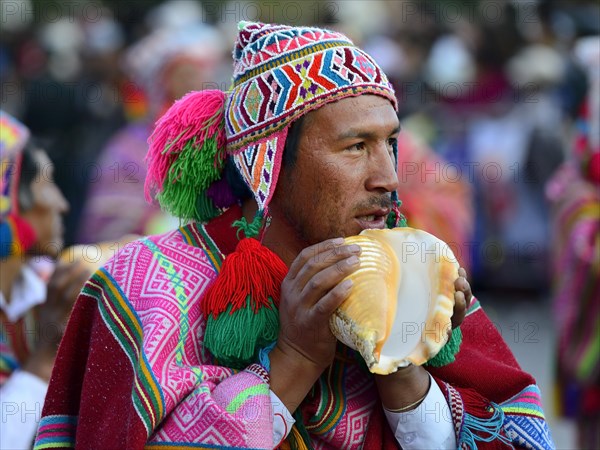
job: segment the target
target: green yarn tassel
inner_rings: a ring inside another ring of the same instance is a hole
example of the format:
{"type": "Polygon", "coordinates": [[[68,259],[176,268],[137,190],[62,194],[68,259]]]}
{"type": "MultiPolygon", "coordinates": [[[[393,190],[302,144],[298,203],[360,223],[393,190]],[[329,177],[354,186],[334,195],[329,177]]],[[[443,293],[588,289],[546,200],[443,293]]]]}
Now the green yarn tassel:
{"type": "MultiPolygon", "coordinates": [[[[398,227],[408,227],[407,222],[405,216],[400,212],[400,208],[402,204],[402,201],[397,199],[396,195],[392,195],[392,204],[393,202],[392,210],[389,214],[386,221],[386,225],[388,229],[392,229],[398,227]]],[[[392,194],[396,194],[395,192],[392,194]]]]}
{"type": "Polygon", "coordinates": [[[248,223],[245,217],[233,222],[232,226],[238,228],[236,235],[239,241],[240,237],[239,232],[243,230],[245,238],[254,238],[258,237],[264,222],[264,210],[258,210],[252,222],[248,223]]]}
{"type": "Polygon", "coordinates": [[[259,350],[276,340],[279,332],[279,320],[278,309],[269,296],[269,307],[258,308],[256,314],[253,310],[251,298],[248,296],[244,307],[232,312],[230,306],[215,318],[211,315],[207,316],[207,321],[204,339],[204,345],[217,360],[219,364],[236,369],[242,369],[257,360],[259,350]]]}
{"type": "Polygon", "coordinates": [[[455,356],[458,352],[460,348],[462,341],[462,330],[458,327],[452,330],[451,336],[447,343],[443,346],[439,353],[432,359],[427,362],[426,365],[432,367],[441,367],[449,364],[455,361],[455,356]]]}
{"type": "Polygon", "coordinates": [[[398,227],[408,227],[408,224],[406,219],[404,215],[402,214],[400,214],[399,222],[398,223],[398,227]]]}
{"type": "MultiPolygon", "coordinates": [[[[166,211],[183,220],[193,220],[205,222],[217,216],[219,212],[210,198],[206,197],[206,191],[213,182],[219,179],[225,162],[215,157],[218,151],[216,138],[207,138],[199,149],[195,138],[187,142],[170,167],[162,191],[156,196],[166,211]]],[[[169,148],[164,151],[168,152],[169,148]]]]}

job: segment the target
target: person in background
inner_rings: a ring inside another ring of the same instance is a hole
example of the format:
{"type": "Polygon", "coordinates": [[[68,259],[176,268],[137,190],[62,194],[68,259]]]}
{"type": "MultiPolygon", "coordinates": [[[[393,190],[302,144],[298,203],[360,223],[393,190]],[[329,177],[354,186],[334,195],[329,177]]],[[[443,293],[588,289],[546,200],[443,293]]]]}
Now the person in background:
{"type": "Polygon", "coordinates": [[[443,157],[436,153],[421,140],[416,133],[404,128],[398,138],[398,161],[399,195],[402,199],[402,210],[411,226],[433,234],[447,243],[451,248],[463,267],[469,272],[471,267],[471,251],[472,235],[475,222],[473,200],[474,195],[472,187],[461,172],[455,170],[459,165],[448,163],[443,157]]]}
{"type": "Polygon", "coordinates": [[[575,55],[588,74],[588,94],[581,107],[575,122],[576,130],[572,154],[556,173],[546,187],[547,195],[552,205],[552,211],[554,295],[553,302],[554,315],[558,331],[557,378],[559,413],[577,421],[578,449],[600,449],[600,213],[600,36],[581,38],[575,46],[575,55]]]}
{"type": "Polygon", "coordinates": [[[220,33],[210,25],[186,26],[175,30],[162,28],[154,31],[132,46],[125,55],[124,68],[131,82],[127,84],[124,94],[125,107],[130,113],[130,122],[112,137],[98,158],[99,178],[91,183],[80,221],[78,241],[84,243],[118,239],[127,234],[149,234],[165,231],[176,226],[157,206],[146,204],[143,194],[143,182],[146,176],[146,164],[144,160],[148,146],[147,141],[156,120],[174,100],[193,90],[203,89],[216,78],[222,57],[222,46],[220,33]]]}
{"type": "Polygon", "coordinates": [[[36,270],[35,260],[42,256],[57,257],[63,245],[62,215],[68,210],[68,204],[52,179],[53,167],[46,153],[31,143],[29,129],[8,114],[0,110],[1,195],[0,201],[0,398],[2,417],[0,424],[0,449],[26,449],[32,445],[59,343],[73,304],[90,271],[77,262],[59,264],[48,281],[41,270],[36,270]]]}

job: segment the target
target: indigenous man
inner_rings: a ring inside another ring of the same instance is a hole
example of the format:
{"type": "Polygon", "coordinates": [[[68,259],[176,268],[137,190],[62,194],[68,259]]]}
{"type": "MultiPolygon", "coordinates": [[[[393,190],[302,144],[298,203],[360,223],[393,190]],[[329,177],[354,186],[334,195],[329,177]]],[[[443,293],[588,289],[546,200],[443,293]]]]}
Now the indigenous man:
{"type": "Polygon", "coordinates": [[[61,215],[66,212],[68,205],[52,178],[52,166],[46,153],[31,144],[29,129],[8,114],[0,110],[0,154],[1,158],[0,211],[0,404],[2,419],[0,423],[0,449],[31,449],[59,343],[73,304],[90,273],[79,263],[58,265],[49,281],[33,264],[32,258],[40,255],[55,257],[61,249],[63,232],[61,215]]]}
{"type": "Polygon", "coordinates": [[[372,376],[357,353],[336,342],[328,327],[330,315],[346,298],[352,285],[343,279],[357,268],[360,248],[343,242],[342,237],[358,234],[363,229],[403,225],[396,194],[395,146],[399,128],[396,97],[386,77],[372,59],[341,34],[327,30],[242,22],[234,51],[234,80],[231,92],[209,91],[190,93],[174,105],[158,123],[151,139],[147,185],[167,210],[190,223],[173,232],[135,241],[92,277],[82,291],[60,349],[36,441],[36,448],[108,448],[131,449],[243,447],[264,448],[504,448],[553,448],[534,380],[522,371],[471,293],[463,272],[456,282],[454,326],[449,342],[427,367],[410,366],[387,376],[372,376]]]}

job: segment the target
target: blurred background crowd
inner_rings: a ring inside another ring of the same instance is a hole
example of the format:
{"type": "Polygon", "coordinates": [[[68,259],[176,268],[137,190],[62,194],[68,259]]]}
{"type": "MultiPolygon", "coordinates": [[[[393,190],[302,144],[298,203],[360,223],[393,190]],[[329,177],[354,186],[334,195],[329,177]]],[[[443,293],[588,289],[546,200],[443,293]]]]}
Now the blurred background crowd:
{"type": "MultiPolygon", "coordinates": [[[[563,413],[581,419],[591,411],[599,427],[598,358],[598,306],[598,216],[598,142],[600,83],[600,7],[597,1],[563,0],[432,0],[304,1],[0,0],[0,54],[1,108],[23,121],[54,163],[54,179],[70,205],[64,224],[66,245],[116,240],[125,235],[157,233],[178,226],[178,222],[144,201],[145,153],[154,122],[173,102],[190,90],[228,88],[232,70],[230,57],[238,21],[243,20],[322,26],[342,31],[374,57],[396,86],[403,132],[399,143],[400,194],[410,225],[431,231],[447,241],[468,270],[476,293],[499,308],[518,308],[521,300],[533,306],[516,319],[534,325],[548,315],[550,334],[535,330],[531,336],[551,348],[551,359],[533,370],[520,358],[520,362],[537,377],[549,377],[545,392],[547,413],[558,418],[563,413]],[[596,220],[571,235],[574,220],[596,220]],[[573,217],[582,194],[588,215],[573,217]],[[593,366],[576,375],[561,364],[575,367],[584,363],[593,366]],[[576,269],[581,277],[575,281],[563,274],[576,269]],[[582,232],[586,235],[573,251],[570,246],[582,232]],[[591,327],[591,334],[577,331],[591,327]]],[[[573,448],[575,431],[558,424],[554,437],[559,448],[573,448]]],[[[518,343],[526,341],[528,328],[519,324],[522,335],[518,343]]]]}

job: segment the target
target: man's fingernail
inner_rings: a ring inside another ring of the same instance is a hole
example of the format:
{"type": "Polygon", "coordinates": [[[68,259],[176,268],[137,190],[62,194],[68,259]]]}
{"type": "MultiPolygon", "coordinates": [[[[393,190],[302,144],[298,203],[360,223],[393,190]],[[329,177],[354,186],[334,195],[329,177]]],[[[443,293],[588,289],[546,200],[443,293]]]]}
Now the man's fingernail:
{"type": "Polygon", "coordinates": [[[346,260],[348,265],[354,265],[359,263],[359,258],[356,256],[351,256],[346,260]]]}
{"type": "Polygon", "coordinates": [[[333,244],[336,245],[342,245],[344,242],[344,238],[340,237],[338,238],[334,238],[332,241],[333,244]]]}
{"type": "Polygon", "coordinates": [[[350,279],[346,279],[341,283],[341,287],[344,289],[348,289],[352,287],[353,283],[354,282],[350,279]]]}

